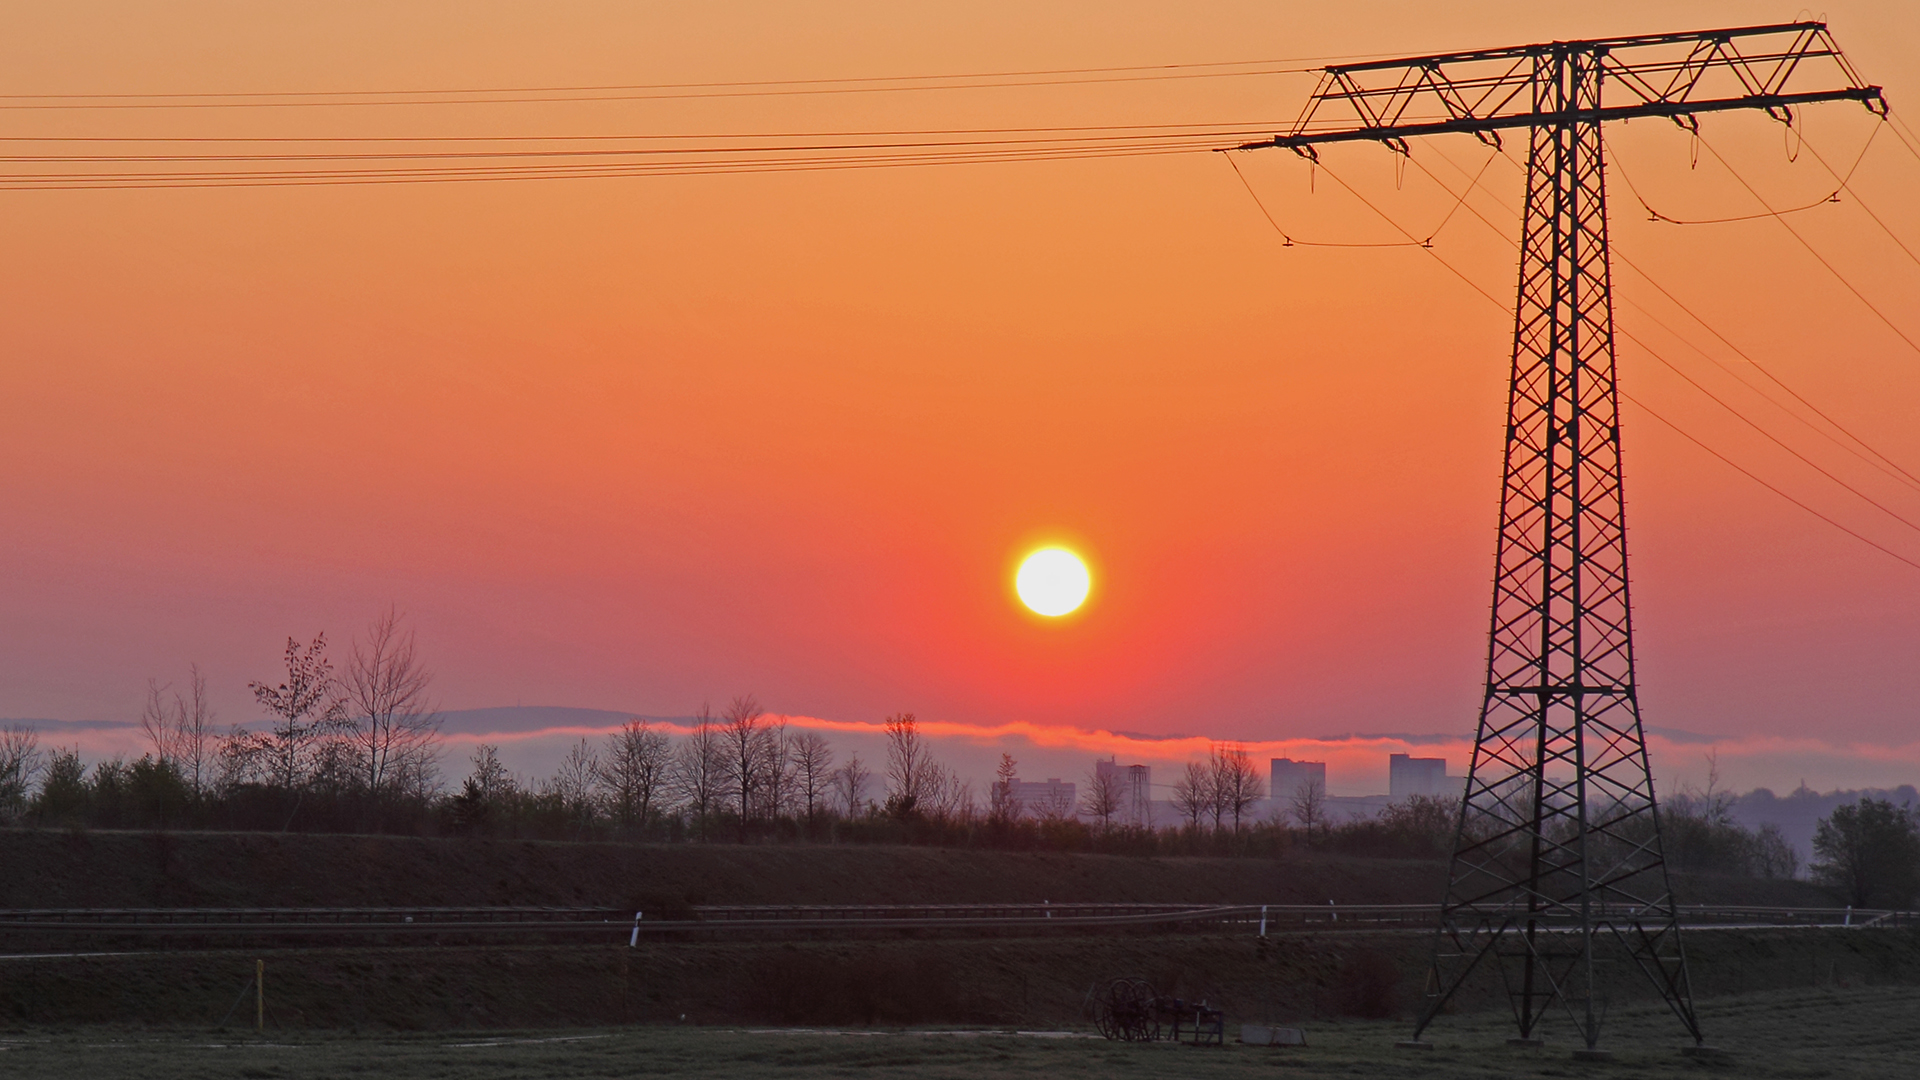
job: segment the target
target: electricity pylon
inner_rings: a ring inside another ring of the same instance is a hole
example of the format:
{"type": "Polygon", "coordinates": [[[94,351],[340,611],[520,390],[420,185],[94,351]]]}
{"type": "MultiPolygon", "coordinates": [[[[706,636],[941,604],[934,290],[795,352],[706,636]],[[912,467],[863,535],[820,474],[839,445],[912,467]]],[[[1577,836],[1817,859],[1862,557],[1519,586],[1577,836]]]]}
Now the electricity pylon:
{"type": "Polygon", "coordinates": [[[1487,679],[1425,997],[1414,1031],[1415,1041],[1479,964],[1491,957],[1499,968],[1523,1041],[1557,1002],[1595,1054],[1604,1012],[1602,966],[1623,959],[1649,977],[1697,1046],[1702,1042],[1661,837],[1634,679],[1602,134],[1605,121],[1664,116],[1694,131],[1699,113],[1757,108],[1790,125],[1797,105],[1852,99],[1885,114],[1880,88],[1863,84],[1818,21],[1691,33],[1563,42],[1329,67],[1291,132],[1237,148],[1286,147],[1317,162],[1319,144],[1373,140],[1405,155],[1414,136],[1467,132],[1498,149],[1502,131],[1526,130],[1528,157],[1487,679]]]}

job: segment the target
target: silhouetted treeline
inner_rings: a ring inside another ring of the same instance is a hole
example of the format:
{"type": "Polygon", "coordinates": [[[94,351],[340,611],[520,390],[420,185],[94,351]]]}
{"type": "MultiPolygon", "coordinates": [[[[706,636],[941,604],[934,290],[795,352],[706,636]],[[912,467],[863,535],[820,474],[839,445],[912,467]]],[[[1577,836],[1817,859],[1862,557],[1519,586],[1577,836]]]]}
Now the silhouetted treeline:
{"type": "MultiPolygon", "coordinates": [[[[1394,803],[1372,818],[1327,821],[1323,800],[1304,796],[1255,818],[1244,801],[1244,755],[1225,747],[1187,771],[1178,821],[1137,825],[1113,821],[1112,802],[1093,785],[1082,806],[1020,806],[1006,781],[989,786],[986,800],[933,759],[910,713],[887,719],[888,755],[877,775],[855,753],[840,761],[819,732],[794,732],[741,697],[717,718],[702,712],[689,733],[675,738],[639,719],[599,742],[580,740],[552,776],[535,781],[513,775],[491,745],[478,746],[459,785],[371,786],[363,769],[325,766],[295,772],[291,786],[275,777],[217,770],[198,788],[177,762],[148,755],[87,766],[69,749],[40,755],[25,731],[8,735],[29,779],[0,811],[18,824],[65,828],[163,828],[375,833],[578,841],[894,844],[1148,855],[1274,856],[1297,849],[1376,857],[1445,858],[1460,819],[1457,799],[1419,796],[1394,803]]],[[[1746,831],[1726,817],[1723,797],[1710,790],[1672,798],[1664,812],[1670,858],[1680,868],[1768,877],[1792,876],[1795,860],[1774,833],[1746,831]]]]}
{"type": "MultiPolygon", "coordinates": [[[[885,719],[886,760],[871,765],[852,752],[841,759],[821,732],[793,729],[745,695],[716,717],[703,706],[688,731],[673,736],[638,718],[601,740],[580,739],[549,778],[531,780],[511,773],[493,746],[479,745],[454,784],[443,773],[444,745],[427,693],[431,679],[391,610],[352,643],[344,672],[335,673],[324,634],[307,644],[287,641],[284,678],[249,685],[270,721],[260,729],[215,730],[203,679],[195,669],[181,692],[151,682],[140,726],[152,749],[138,758],[84,763],[75,749],[42,750],[30,728],[0,730],[0,822],[38,827],[330,832],[596,841],[905,844],[1149,855],[1188,854],[1271,856],[1296,849],[1381,857],[1445,858],[1461,822],[1458,799],[1420,796],[1395,802],[1373,817],[1336,821],[1318,780],[1269,800],[1248,753],[1234,745],[1216,745],[1204,761],[1188,762],[1173,785],[1172,820],[1154,820],[1154,801],[1123,790],[1112,768],[1090,771],[1077,807],[1058,784],[1035,806],[1016,798],[1016,762],[1005,754],[984,792],[936,759],[911,713],[885,719]]],[[[1667,859],[1681,869],[1765,877],[1794,877],[1798,860],[1776,827],[1748,830],[1732,820],[1731,800],[1711,774],[1705,791],[1686,790],[1662,806],[1667,859]]]]}

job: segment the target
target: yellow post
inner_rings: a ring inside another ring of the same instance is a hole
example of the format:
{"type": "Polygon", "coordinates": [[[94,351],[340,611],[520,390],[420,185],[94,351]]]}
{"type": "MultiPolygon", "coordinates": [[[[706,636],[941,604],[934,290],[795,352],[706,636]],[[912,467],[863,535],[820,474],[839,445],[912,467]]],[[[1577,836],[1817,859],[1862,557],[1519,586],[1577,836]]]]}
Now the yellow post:
{"type": "Polygon", "coordinates": [[[256,1026],[257,1032],[264,1033],[264,960],[256,960],[256,976],[255,980],[256,994],[256,1026]]]}

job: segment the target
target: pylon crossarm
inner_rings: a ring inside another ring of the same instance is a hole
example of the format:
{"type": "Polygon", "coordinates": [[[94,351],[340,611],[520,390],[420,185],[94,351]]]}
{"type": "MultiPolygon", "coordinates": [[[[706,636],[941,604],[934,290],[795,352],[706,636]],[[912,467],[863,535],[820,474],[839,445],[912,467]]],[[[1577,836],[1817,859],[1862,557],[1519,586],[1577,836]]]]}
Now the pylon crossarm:
{"type": "Polygon", "coordinates": [[[1371,141],[1385,143],[1399,150],[1411,139],[1444,134],[1483,134],[1544,125],[1567,126],[1604,123],[1650,117],[1679,119],[1712,112],[1759,110],[1775,113],[1800,105],[1845,101],[1860,101],[1877,114],[1885,112],[1884,96],[1879,86],[1794,94],[1756,95],[1685,102],[1648,102],[1643,104],[1590,109],[1377,126],[1282,135],[1267,140],[1242,144],[1229,149],[1246,150],[1276,147],[1307,150],[1330,143],[1371,141]]]}

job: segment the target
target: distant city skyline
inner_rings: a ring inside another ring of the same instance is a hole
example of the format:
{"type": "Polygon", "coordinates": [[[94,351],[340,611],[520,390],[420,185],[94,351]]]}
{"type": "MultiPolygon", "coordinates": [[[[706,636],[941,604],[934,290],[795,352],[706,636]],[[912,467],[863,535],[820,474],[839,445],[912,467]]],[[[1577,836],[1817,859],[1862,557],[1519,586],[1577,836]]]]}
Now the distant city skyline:
{"type": "MultiPolygon", "coordinates": [[[[1721,784],[1741,791],[1764,787],[1784,796],[1804,783],[1817,791],[1895,787],[1920,781],[1920,745],[1867,756],[1854,747],[1824,743],[1817,738],[1716,740],[1700,734],[1656,727],[1648,729],[1656,779],[1663,794],[1706,782],[1708,752],[1717,751],[1721,784]]],[[[1054,775],[1077,780],[1088,770],[1088,757],[1114,757],[1166,768],[1204,757],[1213,741],[1201,736],[1166,737],[1039,724],[971,725],[922,718],[924,732],[938,751],[965,775],[989,779],[1000,751],[1012,752],[1028,775],[1054,775]]],[[[450,770],[459,771],[465,756],[481,741],[498,744],[511,767],[529,773],[548,773],[578,738],[608,735],[635,712],[554,706],[508,706],[446,712],[450,770]]],[[[1329,794],[1354,797],[1390,792],[1389,754],[1446,758],[1463,775],[1470,745],[1467,736],[1372,735],[1242,742],[1270,784],[1269,758],[1284,757],[1327,762],[1329,794]]],[[[69,722],[20,716],[0,723],[32,722],[40,726],[43,744],[76,745],[89,757],[138,756],[143,746],[133,719],[69,722]]],[[[790,716],[795,725],[826,731],[871,758],[881,750],[879,723],[790,716]]],[[[221,709],[220,724],[259,722],[256,711],[221,709]]],[[[689,713],[654,717],[669,726],[688,722],[689,713]]],[[[1157,797],[1164,799],[1168,773],[1155,780],[1157,797]]]]}

